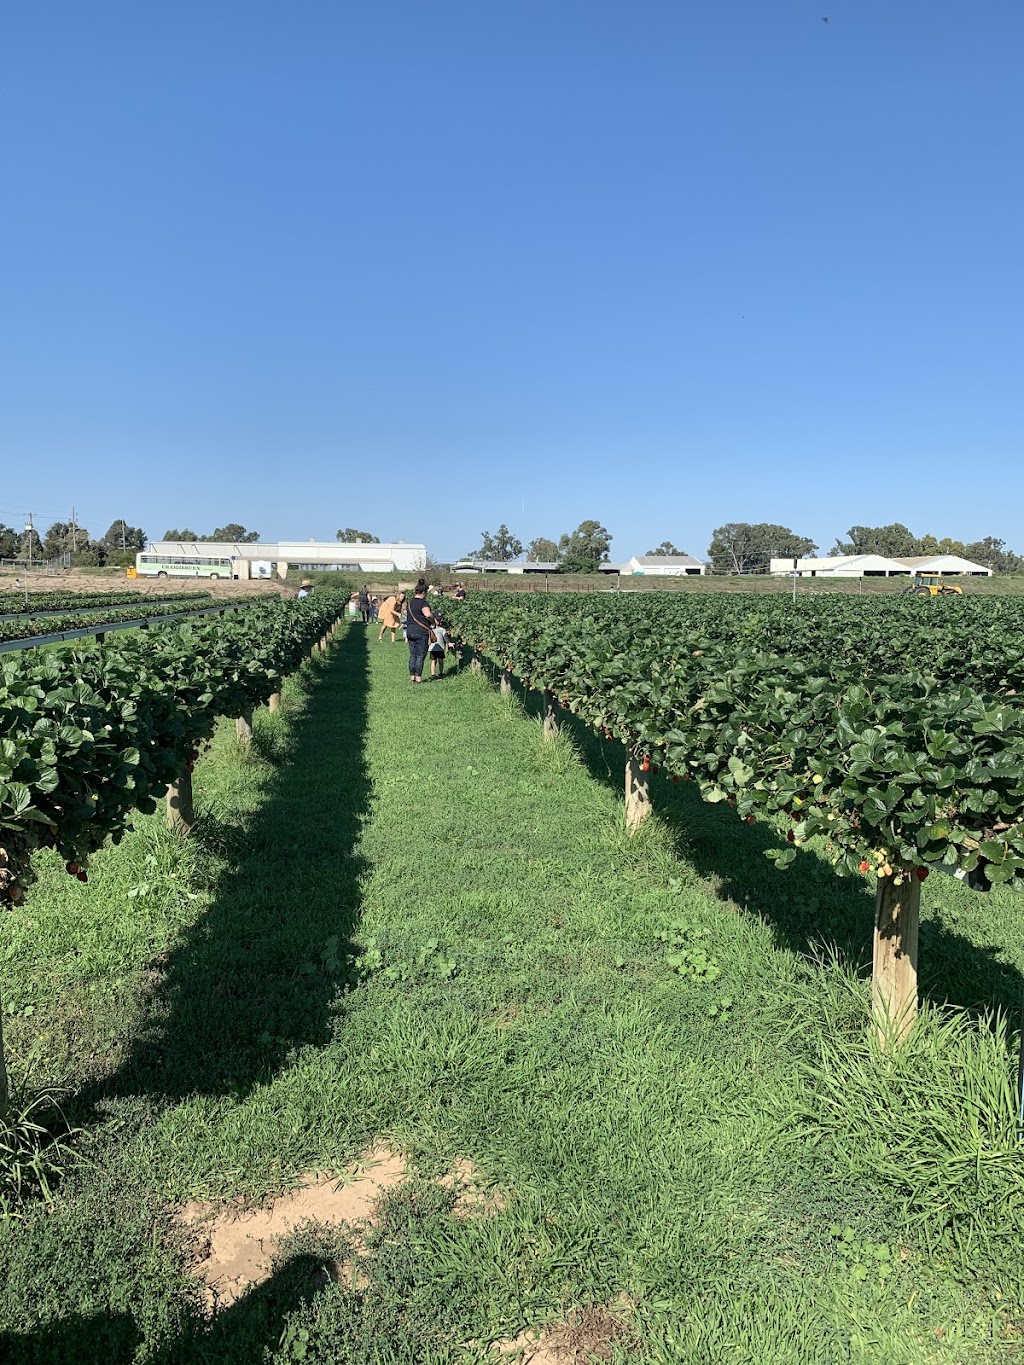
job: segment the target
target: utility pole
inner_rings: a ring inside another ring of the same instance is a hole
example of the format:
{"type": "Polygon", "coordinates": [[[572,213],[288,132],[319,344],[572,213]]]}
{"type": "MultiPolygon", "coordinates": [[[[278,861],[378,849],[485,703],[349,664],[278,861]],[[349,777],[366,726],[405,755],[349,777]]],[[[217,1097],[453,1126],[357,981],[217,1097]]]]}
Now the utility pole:
{"type": "Polygon", "coordinates": [[[122,532],[122,551],[126,550],[126,525],[124,520],[122,518],[121,522],[122,532]]]}
{"type": "Polygon", "coordinates": [[[75,511],[73,506],[71,513],[72,552],[75,553],[77,550],[77,531],[75,511]]]}
{"type": "Polygon", "coordinates": [[[28,570],[30,573],[32,566],[32,542],[34,533],[33,518],[33,514],[29,511],[25,530],[28,534],[28,570]]]}

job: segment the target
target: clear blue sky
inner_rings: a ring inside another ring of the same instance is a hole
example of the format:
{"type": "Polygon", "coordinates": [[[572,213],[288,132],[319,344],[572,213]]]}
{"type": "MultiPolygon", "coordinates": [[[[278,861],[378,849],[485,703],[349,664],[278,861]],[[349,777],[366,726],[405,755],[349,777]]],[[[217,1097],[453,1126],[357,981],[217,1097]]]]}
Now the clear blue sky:
{"type": "Polygon", "coordinates": [[[827,546],[853,523],[907,522],[917,533],[1002,537],[1023,553],[1021,91],[1024,9],[1018,0],[701,0],[295,0],[177,0],[173,5],[51,0],[6,7],[0,30],[3,303],[0,324],[0,520],[66,518],[73,503],[94,535],[120,515],[155,535],[185,522],[201,532],[234,519],[273,537],[328,537],[348,523],[390,539],[423,540],[439,559],[467,552],[503,519],[524,541],[597,517],[614,533],[613,559],[666,539],[703,556],[712,527],[729,520],[777,520],[827,546]]]}

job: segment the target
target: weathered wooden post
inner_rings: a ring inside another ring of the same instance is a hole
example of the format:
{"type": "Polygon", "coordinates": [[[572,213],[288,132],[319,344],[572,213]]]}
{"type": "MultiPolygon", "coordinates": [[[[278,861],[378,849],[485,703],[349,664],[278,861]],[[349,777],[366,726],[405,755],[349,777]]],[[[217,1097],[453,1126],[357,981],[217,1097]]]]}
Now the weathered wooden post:
{"type": "Polygon", "coordinates": [[[912,1029],[917,1018],[918,998],[917,968],[921,883],[913,872],[901,874],[901,883],[897,886],[895,873],[878,879],[873,944],[872,1011],[878,1042],[883,1051],[904,1041],[912,1029]]]}
{"type": "Polygon", "coordinates": [[[471,658],[471,670],[478,674],[482,672],[482,663],[480,655],[474,651],[471,658]]]}
{"type": "Polygon", "coordinates": [[[650,814],[651,805],[648,774],[643,771],[634,757],[630,756],[626,759],[625,772],[625,815],[627,828],[632,834],[650,814]]]}
{"type": "Polygon", "coordinates": [[[543,718],[543,731],[544,737],[550,739],[555,737],[559,732],[559,726],[557,710],[553,695],[550,691],[545,689],[542,694],[543,718]]]}
{"type": "Polygon", "coordinates": [[[500,677],[499,688],[500,693],[504,695],[508,695],[512,693],[511,675],[506,669],[502,669],[500,677]]]}
{"type": "Polygon", "coordinates": [[[238,742],[243,745],[247,745],[251,742],[252,734],[252,713],[250,712],[242,716],[236,718],[236,737],[238,742]]]}
{"type": "Polygon", "coordinates": [[[281,692],[273,692],[268,699],[268,710],[272,713],[279,711],[281,703],[281,692]]]}
{"type": "Polygon", "coordinates": [[[181,774],[177,782],[169,785],[166,797],[166,822],[168,828],[187,835],[194,822],[193,790],[192,775],[187,766],[181,774]]]}

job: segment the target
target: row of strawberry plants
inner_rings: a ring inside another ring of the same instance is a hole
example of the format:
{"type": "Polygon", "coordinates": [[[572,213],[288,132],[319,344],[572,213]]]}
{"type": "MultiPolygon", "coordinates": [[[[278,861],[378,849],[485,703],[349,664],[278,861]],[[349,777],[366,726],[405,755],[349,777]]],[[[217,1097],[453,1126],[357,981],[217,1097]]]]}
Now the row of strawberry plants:
{"type": "Polygon", "coordinates": [[[163,599],[153,599],[145,603],[110,607],[109,611],[95,611],[70,613],[52,617],[24,617],[0,622],[0,642],[46,636],[82,628],[98,628],[167,615],[197,611],[209,611],[213,605],[210,598],[205,596],[198,598],[189,598],[167,602],[163,599]]]}
{"type": "MultiPolygon", "coordinates": [[[[666,646],[665,601],[582,598],[573,603],[487,594],[443,606],[458,636],[531,685],[553,693],[562,705],[608,736],[622,740],[643,769],[662,769],[672,778],[694,780],[708,802],[728,801],[743,818],[784,817],[790,846],[821,833],[840,872],[874,871],[880,877],[926,876],[931,868],[960,869],[993,882],[1024,884],[1024,711],[985,690],[949,681],[954,665],[943,653],[930,672],[901,665],[901,672],[872,672],[862,659],[880,618],[864,605],[859,650],[848,651],[837,638],[822,656],[766,651],[757,635],[726,629],[716,637],[707,618],[666,646]]],[[[779,866],[795,858],[795,846],[772,852],[779,866]]],[[[1013,648],[997,641],[1001,662],[1013,648]]]]}
{"type": "Polygon", "coordinates": [[[110,837],[117,843],[133,811],[149,812],[197,755],[198,746],[210,738],[218,717],[243,717],[280,689],[282,678],[296,668],[341,616],[340,600],[327,596],[299,602],[260,603],[241,614],[164,626],[143,636],[130,631],[101,646],[93,642],[60,650],[7,655],[0,660],[0,901],[18,902],[33,879],[32,857],[40,848],[56,848],[75,874],[85,876],[86,859],[110,837]]]}
{"type": "Polygon", "coordinates": [[[173,593],[157,593],[149,594],[135,590],[106,592],[80,593],[66,591],[40,592],[30,591],[27,595],[19,591],[0,592],[0,614],[16,613],[23,614],[54,610],[70,610],[133,603],[152,598],[171,602],[201,597],[209,599],[212,595],[207,592],[192,590],[173,593]]]}

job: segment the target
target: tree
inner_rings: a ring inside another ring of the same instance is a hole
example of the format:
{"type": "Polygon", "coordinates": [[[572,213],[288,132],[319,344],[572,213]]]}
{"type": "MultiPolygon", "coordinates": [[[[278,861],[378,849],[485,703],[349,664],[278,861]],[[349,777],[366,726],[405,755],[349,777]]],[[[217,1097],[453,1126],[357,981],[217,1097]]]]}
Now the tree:
{"type": "Polygon", "coordinates": [[[20,539],[19,534],[15,529],[0,522],[0,558],[16,558],[20,539]]]}
{"type": "Polygon", "coordinates": [[[717,572],[736,573],[768,573],[770,559],[774,557],[801,557],[814,552],[818,548],[812,540],[798,535],[788,528],[769,523],[728,523],[714,530],[708,552],[713,567],[717,572]]]}
{"type": "Polygon", "coordinates": [[[103,537],[103,543],[111,549],[120,550],[141,551],[145,546],[147,537],[145,532],[140,528],[131,526],[121,519],[112,523],[103,537]]]}
{"type": "Polygon", "coordinates": [[[1016,553],[1005,548],[1005,543],[1002,539],[990,536],[964,546],[964,557],[990,568],[997,574],[1019,574],[1024,572],[1024,558],[1016,553]]]}
{"type": "Polygon", "coordinates": [[[537,537],[529,543],[526,553],[527,560],[534,562],[555,562],[558,557],[558,547],[555,541],[544,537],[537,537]]]}
{"type": "Polygon", "coordinates": [[[173,529],[165,531],[163,539],[166,541],[189,542],[196,542],[199,538],[195,532],[189,529],[179,530],[173,529]]]}
{"type": "Polygon", "coordinates": [[[237,523],[229,523],[227,526],[215,529],[211,535],[199,537],[202,541],[248,543],[259,542],[259,531],[247,531],[245,527],[237,523]]]}
{"type": "Polygon", "coordinates": [[[518,558],[523,552],[522,542],[503,523],[493,535],[485,531],[481,532],[482,541],[481,548],[470,553],[468,557],[493,562],[506,562],[518,558]]]}
{"type": "Polygon", "coordinates": [[[26,529],[20,537],[17,558],[39,560],[43,559],[42,545],[38,531],[26,529]]]}
{"type": "Polygon", "coordinates": [[[347,527],[336,531],[336,540],[343,543],[357,543],[380,544],[380,538],[366,531],[362,531],[351,527],[347,527]]]}
{"type": "Polygon", "coordinates": [[[88,547],[90,540],[89,531],[84,527],[62,522],[55,522],[48,528],[42,541],[42,554],[46,559],[55,558],[63,553],[75,550],[82,551],[88,547]]]}
{"type": "Polygon", "coordinates": [[[883,527],[854,526],[849,529],[847,542],[837,541],[835,546],[830,552],[830,556],[873,554],[894,558],[902,558],[928,552],[920,550],[918,538],[902,523],[894,523],[883,527]]]}
{"type": "Polygon", "coordinates": [[[676,547],[670,541],[665,540],[656,548],[645,552],[650,556],[685,556],[687,552],[676,547]]]}
{"type": "Polygon", "coordinates": [[[583,520],[573,533],[563,533],[558,544],[560,565],[563,571],[573,573],[593,573],[598,571],[599,565],[607,560],[612,537],[610,532],[597,520],[583,520]]]}

